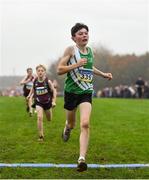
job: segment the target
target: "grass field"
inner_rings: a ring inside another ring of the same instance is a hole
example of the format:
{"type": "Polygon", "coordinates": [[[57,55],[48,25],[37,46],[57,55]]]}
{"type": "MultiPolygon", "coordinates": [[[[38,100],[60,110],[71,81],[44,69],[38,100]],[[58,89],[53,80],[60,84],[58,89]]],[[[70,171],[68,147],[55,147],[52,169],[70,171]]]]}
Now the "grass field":
{"type": "MultiPolygon", "coordinates": [[[[87,161],[90,165],[92,163],[99,164],[120,164],[149,163],[149,100],[123,99],[93,99],[93,108],[91,122],[91,134],[89,148],[87,156],[87,161]]],[[[25,110],[24,99],[21,97],[0,97],[0,163],[51,163],[76,164],[77,162],[79,150],[79,117],[78,119],[76,128],[73,131],[70,140],[65,144],[61,139],[61,133],[64,125],[65,117],[63,106],[63,98],[58,98],[56,107],[53,112],[54,116],[52,122],[49,122],[44,119],[45,143],[39,143],[37,134],[36,117],[29,117],[25,110]]],[[[39,178],[44,179],[48,179],[52,178],[59,179],[88,179],[111,178],[115,179],[122,178],[149,178],[149,168],[139,168],[131,169],[127,168],[107,169],[91,169],[89,168],[87,172],[79,173],[75,169],[67,168],[0,168],[0,178],[2,179],[7,178],[12,179],[16,178],[21,179],[35,179],[39,178]]]]}

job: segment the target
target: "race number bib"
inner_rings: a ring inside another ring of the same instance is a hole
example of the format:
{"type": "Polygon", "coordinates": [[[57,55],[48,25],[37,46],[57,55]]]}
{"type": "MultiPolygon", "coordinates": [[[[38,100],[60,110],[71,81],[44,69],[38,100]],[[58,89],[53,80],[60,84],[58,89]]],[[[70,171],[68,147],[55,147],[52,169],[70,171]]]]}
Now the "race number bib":
{"type": "Polygon", "coordinates": [[[36,89],[36,93],[38,96],[43,95],[48,93],[48,90],[44,87],[37,87],[36,89]]]}
{"type": "Polygon", "coordinates": [[[93,76],[93,71],[90,69],[85,69],[81,68],[80,70],[79,68],[79,71],[77,75],[78,79],[81,81],[88,82],[92,82],[93,76]]]}
{"type": "Polygon", "coordinates": [[[28,82],[26,85],[26,89],[30,90],[32,88],[33,84],[33,82],[28,82]]]}

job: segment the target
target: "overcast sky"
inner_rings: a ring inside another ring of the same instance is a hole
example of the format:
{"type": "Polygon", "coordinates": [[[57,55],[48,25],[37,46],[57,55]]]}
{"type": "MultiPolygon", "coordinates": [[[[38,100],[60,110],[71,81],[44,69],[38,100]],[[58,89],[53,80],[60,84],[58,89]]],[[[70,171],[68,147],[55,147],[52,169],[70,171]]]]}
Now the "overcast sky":
{"type": "Polygon", "coordinates": [[[142,54],[149,50],[149,0],[0,0],[0,75],[25,75],[27,67],[33,67],[34,70],[37,64],[42,64],[49,65],[52,61],[57,59],[63,52],[65,48],[73,43],[71,39],[70,30],[73,25],[77,22],[82,22],[88,25],[90,30],[90,36],[89,45],[98,45],[100,44],[111,50],[115,53],[123,54],[128,53],[142,54]]]}

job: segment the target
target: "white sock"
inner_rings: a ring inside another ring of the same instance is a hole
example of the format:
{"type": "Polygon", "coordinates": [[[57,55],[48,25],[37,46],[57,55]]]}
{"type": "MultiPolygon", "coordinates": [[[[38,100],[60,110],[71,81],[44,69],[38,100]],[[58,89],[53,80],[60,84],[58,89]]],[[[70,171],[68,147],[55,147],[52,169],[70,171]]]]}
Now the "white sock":
{"type": "Polygon", "coordinates": [[[65,126],[67,129],[68,127],[68,121],[66,119],[65,126]]]}
{"type": "Polygon", "coordinates": [[[85,162],[85,158],[82,156],[80,156],[78,160],[79,163],[80,160],[84,160],[85,162]]]}

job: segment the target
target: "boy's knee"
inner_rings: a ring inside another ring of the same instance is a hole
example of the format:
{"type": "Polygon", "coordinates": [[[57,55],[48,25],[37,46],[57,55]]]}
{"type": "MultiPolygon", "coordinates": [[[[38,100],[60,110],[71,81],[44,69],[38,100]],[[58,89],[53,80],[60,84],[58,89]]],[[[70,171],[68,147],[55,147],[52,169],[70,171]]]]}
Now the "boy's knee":
{"type": "Polygon", "coordinates": [[[38,121],[42,121],[42,116],[39,115],[38,117],[38,121]]]}
{"type": "Polygon", "coordinates": [[[81,128],[85,129],[89,129],[89,123],[88,122],[84,122],[82,123],[81,124],[81,128]]]}

